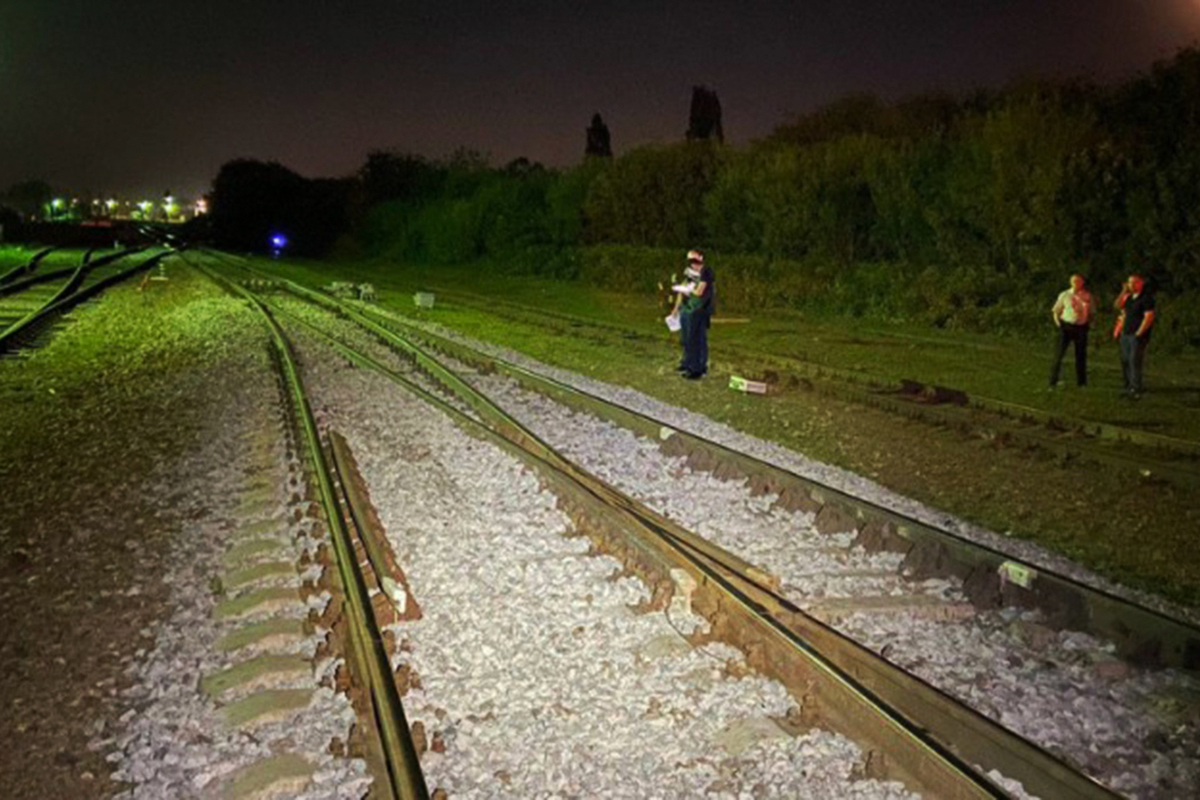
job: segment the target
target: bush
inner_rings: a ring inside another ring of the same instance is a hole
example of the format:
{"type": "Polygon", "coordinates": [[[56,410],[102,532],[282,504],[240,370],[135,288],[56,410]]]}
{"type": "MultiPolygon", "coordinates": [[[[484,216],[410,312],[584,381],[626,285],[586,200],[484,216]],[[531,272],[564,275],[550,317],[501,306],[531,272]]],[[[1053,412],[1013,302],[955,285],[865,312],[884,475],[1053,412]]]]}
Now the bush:
{"type": "Polygon", "coordinates": [[[411,261],[441,263],[485,260],[501,273],[550,276],[643,293],[682,270],[682,251],[698,245],[712,254],[722,312],[743,313],[772,306],[915,322],[947,328],[1024,334],[1031,319],[1041,319],[1070,272],[1085,272],[1093,289],[1115,288],[1126,273],[1139,270],[1163,293],[1162,341],[1183,346],[1196,338],[1200,272],[1200,50],[1193,47],[1116,90],[1066,82],[1019,85],[958,100],[931,95],[891,105],[866,95],[849,98],[781,127],[768,139],[738,150],[708,141],[639,147],[615,159],[591,159],[576,169],[552,172],[520,159],[499,170],[466,153],[440,163],[375,153],[361,172],[366,196],[377,201],[364,216],[360,234],[368,250],[411,261]]]}

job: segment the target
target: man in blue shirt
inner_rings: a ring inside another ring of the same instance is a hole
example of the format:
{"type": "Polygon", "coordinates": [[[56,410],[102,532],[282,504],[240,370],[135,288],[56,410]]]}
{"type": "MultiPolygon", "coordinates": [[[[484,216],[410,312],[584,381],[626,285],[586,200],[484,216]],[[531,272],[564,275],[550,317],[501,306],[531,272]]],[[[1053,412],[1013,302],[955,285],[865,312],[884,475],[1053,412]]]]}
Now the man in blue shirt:
{"type": "Polygon", "coordinates": [[[1124,393],[1130,399],[1139,399],[1143,390],[1143,373],[1145,354],[1149,341],[1151,329],[1155,320],[1155,300],[1153,295],[1145,291],[1145,282],[1142,276],[1135,274],[1129,277],[1114,305],[1120,313],[1113,334],[1119,343],[1124,379],[1124,393]]]}

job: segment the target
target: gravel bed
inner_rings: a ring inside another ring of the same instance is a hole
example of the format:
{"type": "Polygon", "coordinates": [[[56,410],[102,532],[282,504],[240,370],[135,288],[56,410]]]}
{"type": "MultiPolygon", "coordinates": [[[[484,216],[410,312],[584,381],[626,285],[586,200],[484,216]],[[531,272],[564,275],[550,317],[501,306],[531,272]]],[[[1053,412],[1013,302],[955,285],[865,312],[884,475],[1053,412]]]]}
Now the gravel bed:
{"type": "Polygon", "coordinates": [[[656,419],[665,424],[751,455],[761,460],[956,534],[1017,558],[1194,624],[1200,626],[1200,609],[1171,603],[1156,595],[1122,586],[1094,573],[1078,564],[1033,543],[1012,537],[1012,532],[997,533],[896,493],[863,476],[806,457],[781,445],[751,436],[691,411],[670,405],[631,388],[609,384],[539,362],[511,349],[472,339],[442,326],[369,306],[373,310],[434,334],[460,343],[656,419]]]}
{"type": "Polygon", "coordinates": [[[277,294],[270,297],[271,305],[286,314],[280,320],[291,339],[303,341],[310,347],[314,345],[329,346],[315,335],[310,328],[296,321],[300,320],[316,328],[344,345],[367,355],[473,419],[479,419],[478,414],[457,395],[418,369],[414,361],[398,353],[356,323],[328,311],[308,301],[285,294],[277,294]]]}
{"type": "MultiPolygon", "coordinates": [[[[1190,797],[1200,782],[1200,723],[1194,710],[1200,699],[1200,682],[1183,672],[1134,670],[1116,659],[1110,644],[1076,632],[1058,632],[1041,625],[1039,614],[1008,609],[950,621],[927,619],[916,613],[855,614],[838,625],[846,633],[1015,731],[1070,760],[1118,791],[1145,798],[1190,797]]],[[[922,594],[966,605],[955,580],[906,581],[896,570],[900,560],[895,554],[870,554],[857,547],[842,561],[813,548],[849,547],[852,535],[825,537],[815,531],[813,515],[772,507],[775,496],[751,496],[745,481],[723,481],[707,473],[692,472],[683,458],[664,455],[655,443],[595,417],[573,411],[502,376],[465,373],[478,388],[568,458],[661,513],[781,578],[785,595],[802,608],[828,598],[922,594]]]]}
{"type": "Polygon", "coordinates": [[[452,797],[838,797],[884,798],[913,796],[898,785],[852,779],[861,752],[845,738],[818,730],[799,737],[787,736],[774,721],[787,715],[794,703],[781,685],[748,672],[738,652],[720,644],[694,650],[679,635],[703,624],[681,601],[664,613],[634,614],[629,607],[648,598],[648,589],[636,579],[620,576],[616,560],[588,555],[588,541],[571,535],[571,525],[533,474],[508,455],[459,431],[445,416],[374,374],[352,369],[315,351],[304,360],[306,377],[323,425],[343,433],[349,441],[424,617],[393,626],[399,643],[395,664],[417,674],[404,701],[410,722],[422,722],[432,746],[422,761],[430,787],[446,788],[452,797]]]}
{"type": "MultiPolygon", "coordinates": [[[[231,622],[214,619],[214,577],[227,570],[221,559],[231,546],[231,534],[249,523],[275,521],[277,535],[295,543],[294,557],[316,550],[311,521],[292,522],[288,469],[298,464],[286,455],[280,394],[264,352],[257,368],[228,381],[224,414],[212,421],[205,445],[159,481],[158,491],[178,495],[190,518],[178,533],[164,579],[171,589],[169,617],[142,633],[153,638],[153,646],[132,656],[127,670],[133,681],[124,698],[129,709],[116,724],[97,721],[91,748],[106,752],[116,780],[129,785],[118,798],[212,798],[222,792],[225,779],[241,767],[283,752],[298,753],[317,768],[305,791],[292,796],[306,800],[347,800],[364,796],[371,783],[363,761],[331,756],[330,742],[347,738],[356,717],[347,699],[317,682],[331,683],[337,661],[327,658],[317,663],[312,674],[273,684],[273,688],[317,689],[308,707],[286,721],[264,724],[247,731],[231,727],[222,716],[221,707],[243,696],[236,692],[224,694],[219,704],[201,691],[201,679],[256,653],[252,647],[227,655],[215,646],[220,637],[246,621],[231,622]],[[272,485],[271,498],[261,511],[249,513],[238,506],[251,477],[272,485]],[[251,440],[273,434],[267,469],[249,453],[251,440]]],[[[290,649],[310,659],[327,632],[318,628],[313,635],[290,649]]],[[[311,609],[321,612],[329,595],[315,593],[306,601],[311,609]]],[[[316,579],[315,567],[299,577],[316,579]]]]}

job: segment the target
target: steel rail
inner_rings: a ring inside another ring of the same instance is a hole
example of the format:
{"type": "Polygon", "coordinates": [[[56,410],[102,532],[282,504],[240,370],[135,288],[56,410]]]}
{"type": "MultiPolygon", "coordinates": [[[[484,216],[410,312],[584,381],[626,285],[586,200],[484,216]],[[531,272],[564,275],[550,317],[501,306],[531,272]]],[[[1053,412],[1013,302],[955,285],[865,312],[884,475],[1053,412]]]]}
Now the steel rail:
{"type": "MultiPolygon", "coordinates": [[[[438,361],[413,344],[351,308],[335,302],[331,304],[328,296],[294,285],[287,285],[289,290],[346,316],[393,347],[400,349],[433,377],[444,384],[504,435],[523,445],[533,449],[544,458],[558,464],[567,472],[585,473],[501,409],[492,401],[438,361]]],[[[769,582],[774,581],[754,565],[733,554],[716,547],[706,540],[687,530],[680,528],[673,532],[693,547],[760,579],[769,582]]],[[[619,504],[627,501],[621,494],[613,494],[612,502],[619,504]]]]}
{"type": "MultiPolygon", "coordinates": [[[[532,444],[536,437],[509,438],[505,427],[486,426],[382,363],[334,338],[310,321],[283,311],[284,316],[297,322],[349,360],[382,375],[444,411],[473,435],[484,437],[523,458],[544,473],[550,471],[559,489],[581,493],[622,514],[622,522],[637,535],[649,534],[697,568],[705,579],[725,591],[725,610],[731,601],[753,625],[765,626],[777,645],[808,660],[820,673],[837,684],[837,690],[825,687],[824,713],[861,736],[861,714],[841,709],[844,703],[872,703],[894,723],[927,739],[926,744],[956,755],[966,764],[983,764],[1023,783],[1026,790],[1046,798],[1114,798],[1115,794],[1036,745],[1006,729],[919,678],[908,673],[802,611],[761,581],[761,573],[736,566],[720,548],[694,546],[697,537],[680,535],[683,529],[547,448],[532,444]]],[[[767,668],[791,686],[789,665],[778,663],[767,668]]],[[[919,776],[920,770],[909,767],[904,773],[919,776]]]]}
{"type": "Polygon", "coordinates": [[[66,284],[43,306],[48,307],[74,293],[92,271],[114,262],[126,256],[140,251],[140,248],[132,248],[116,252],[93,260],[94,248],[86,252],[82,261],[66,284]]]}
{"type": "MultiPolygon", "coordinates": [[[[1012,422],[1031,421],[1046,427],[1077,431],[1095,439],[1130,443],[1192,457],[1200,456],[1200,441],[1131,428],[1101,421],[1084,419],[963,391],[968,406],[1000,416],[1012,422]]],[[[763,363],[786,364],[801,371],[806,377],[838,381],[851,385],[830,393],[843,399],[872,404],[870,400],[879,390],[899,390],[901,382],[875,374],[828,365],[791,355],[766,355],[735,345],[724,345],[724,351],[763,363]]],[[[506,306],[528,316],[559,320],[574,326],[588,326],[628,336],[632,332],[627,327],[562,312],[533,308],[515,301],[483,297],[456,289],[437,289],[438,293],[458,300],[463,305],[475,308],[485,307],[493,315],[497,305],[506,306]]],[[[1106,456],[1091,449],[1074,445],[1071,449],[1099,460],[1120,464],[1132,460],[1106,456]]],[[[644,333],[633,332],[636,337],[651,341],[659,340],[644,333]]],[[[890,411],[898,410],[882,398],[873,403],[887,406],[890,411]]],[[[926,414],[934,414],[929,406],[921,406],[916,409],[926,414]]]]}
{"type": "Polygon", "coordinates": [[[351,536],[343,518],[333,480],[339,465],[336,460],[326,458],[318,428],[308,403],[301,377],[286,335],[266,305],[251,293],[200,265],[191,264],[216,284],[245,299],[261,314],[269,331],[275,357],[307,450],[310,469],[316,481],[321,504],[328,522],[338,570],[347,604],[351,646],[368,690],[375,728],[378,732],[385,770],[384,777],[390,796],[398,800],[427,800],[429,795],[396,686],[391,676],[390,663],[371,610],[370,594],[355,554],[351,536]]]}
{"type": "Polygon", "coordinates": [[[329,448],[341,485],[353,523],[359,534],[357,540],[362,544],[372,572],[381,591],[400,614],[407,606],[407,589],[399,584],[392,576],[392,566],[395,562],[385,550],[386,546],[381,541],[384,535],[375,516],[368,512],[370,502],[363,489],[351,478],[355,463],[347,441],[338,433],[329,431],[329,448]]]}
{"type": "Polygon", "coordinates": [[[78,267],[68,267],[28,276],[9,283],[0,287],[0,297],[16,294],[32,286],[53,281],[62,278],[67,277],[75,273],[78,267]]]}
{"type": "MultiPolygon", "coordinates": [[[[644,414],[418,327],[411,323],[375,309],[354,310],[349,304],[284,279],[267,276],[287,290],[346,315],[377,317],[433,344],[435,348],[467,363],[482,363],[513,378],[532,389],[660,442],[678,454],[699,453],[782,497],[800,497],[819,508],[831,506],[853,517],[860,533],[869,532],[887,548],[903,552],[922,569],[952,574],[963,580],[975,601],[1040,608],[1054,626],[1083,630],[1113,641],[1122,657],[1136,664],[1200,671],[1200,627],[958,535],[953,532],[766,462],[644,414]]],[[[397,335],[372,319],[369,329],[397,335]]],[[[267,274],[248,266],[238,265],[252,274],[267,274]]]]}
{"type": "MultiPolygon", "coordinates": [[[[398,325],[450,355],[467,363],[484,364],[518,380],[522,385],[673,447],[677,453],[700,452],[777,494],[798,493],[820,507],[834,506],[855,519],[860,532],[871,525],[881,532],[889,547],[911,554],[914,561],[944,564],[945,570],[971,583],[984,596],[1007,605],[1033,606],[1044,610],[1054,625],[1084,630],[1114,641],[1122,656],[1138,664],[1200,670],[1200,630],[1197,626],[971,540],[934,525],[795,473],[525,368],[372,310],[366,312],[398,325]]],[[[326,304],[345,305],[328,297],[326,304]]]]}
{"type": "Polygon", "coordinates": [[[115,253],[69,271],[72,275],[68,282],[45,304],[0,333],[0,355],[17,349],[65,312],[99,294],[108,288],[152,267],[173,254],[169,251],[158,253],[127,269],[79,289],[80,285],[92,271],[128,255],[139,252],[142,248],[134,248],[115,253]]]}
{"type": "Polygon", "coordinates": [[[30,274],[34,272],[42,260],[57,248],[55,247],[48,247],[34,254],[29,261],[24,264],[16,266],[0,276],[0,288],[16,280],[23,274],[30,274]]]}

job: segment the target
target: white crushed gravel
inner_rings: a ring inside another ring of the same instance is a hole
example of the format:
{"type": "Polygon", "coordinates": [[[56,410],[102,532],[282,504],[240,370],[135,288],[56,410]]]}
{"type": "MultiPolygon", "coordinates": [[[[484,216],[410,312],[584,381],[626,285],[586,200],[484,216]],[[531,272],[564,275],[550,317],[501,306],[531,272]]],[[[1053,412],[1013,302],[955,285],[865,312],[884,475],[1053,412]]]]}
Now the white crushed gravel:
{"type": "MultiPolygon", "coordinates": [[[[1038,624],[1037,614],[1006,610],[976,615],[967,620],[938,621],[907,613],[855,614],[838,626],[857,640],[954,695],[1013,730],[1077,764],[1116,790],[1144,798],[1188,797],[1200,784],[1200,714],[1163,713],[1162,704],[1200,702],[1200,681],[1180,671],[1132,670],[1116,660],[1111,645],[1076,632],[1056,632],[1038,624]]],[[[814,548],[849,547],[851,536],[823,536],[812,529],[813,516],[772,507],[775,496],[752,497],[744,481],[722,481],[709,474],[690,471],[683,458],[663,455],[656,443],[592,416],[574,412],[499,375],[472,375],[472,383],[569,459],[681,524],[781,578],[785,595],[802,608],[829,597],[924,594],[966,604],[955,582],[939,579],[911,583],[895,572],[900,559],[892,553],[869,554],[859,548],[840,561],[814,548]]]]}
{"type": "Polygon", "coordinates": [[[284,313],[282,321],[289,335],[311,343],[320,341],[323,346],[328,345],[316,337],[309,326],[321,331],[338,342],[372,358],[379,363],[473,419],[479,419],[477,412],[457,395],[417,368],[412,359],[400,355],[358,324],[301,299],[285,294],[270,296],[271,306],[284,313]]]}
{"type": "Polygon", "coordinates": [[[467,337],[438,324],[397,314],[371,305],[370,310],[502,359],[655,419],[668,426],[682,430],[748,454],[771,464],[951,532],[1017,558],[1070,577],[1088,585],[1132,600],[1163,613],[1200,625],[1200,609],[1174,604],[1154,594],[1124,587],[1096,574],[1076,563],[1007,532],[994,532],[908,498],[855,473],[810,459],[777,443],[761,440],[694,412],[671,405],[628,387],[604,383],[573,372],[544,364],[517,351],[467,337]]]}
{"type": "Polygon", "coordinates": [[[629,606],[647,598],[647,587],[628,577],[613,579],[620,567],[613,558],[588,556],[585,539],[570,536],[570,523],[535,477],[513,458],[460,432],[442,415],[376,375],[351,369],[308,344],[301,345],[306,378],[323,424],[346,435],[425,617],[394,626],[400,644],[396,662],[414,668],[420,681],[403,700],[411,722],[422,721],[438,751],[422,759],[430,787],[442,786],[452,798],[513,797],[750,797],[883,798],[912,796],[897,785],[850,778],[860,756],[854,744],[824,731],[789,737],[771,720],[786,715],[794,703],[779,684],[739,670],[740,654],[726,646],[689,647],[679,634],[704,623],[678,604],[667,613],[634,615],[629,606]]]}
{"type": "MultiPolygon", "coordinates": [[[[158,478],[157,492],[179,494],[190,521],[179,530],[165,580],[171,587],[171,615],[144,633],[154,638],[153,647],[132,657],[127,671],[134,681],[125,698],[129,708],[116,725],[97,724],[91,747],[107,752],[114,779],[129,785],[118,797],[124,800],[216,797],[225,777],[245,765],[284,751],[299,754],[317,767],[312,783],[298,798],[305,800],[348,800],[364,796],[371,783],[363,761],[332,757],[328,748],[334,737],[346,741],[355,714],[346,698],[316,684],[336,666],[330,659],[318,664],[313,674],[277,688],[316,688],[311,704],[296,717],[243,732],[227,728],[219,706],[238,699],[236,691],[216,702],[200,692],[201,679],[256,653],[251,647],[229,656],[214,647],[220,637],[241,623],[215,621],[212,578],[226,571],[220,560],[229,547],[228,534],[249,522],[269,518],[271,509],[251,519],[238,516],[238,506],[253,464],[247,453],[249,436],[266,431],[275,433],[273,479],[279,535],[294,544],[294,555],[314,550],[318,542],[307,535],[311,522],[290,523],[281,512],[288,508],[287,460],[282,441],[281,399],[264,352],[254,369],[228,375],[224,385],[209,387],[227,397],[223,413],[210,420],[205,446],[158,478]]],[[[325,632],[320,630],[292,649],[311,658],[325,632]]],[[[319,610],[329,597],[314,594],[308,603],[319,610]]]]}

